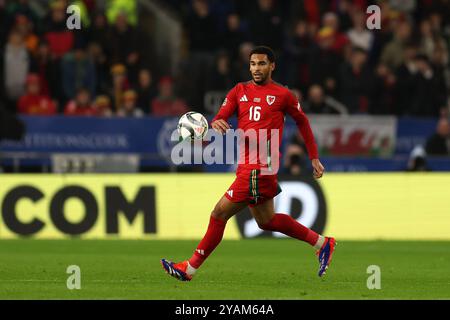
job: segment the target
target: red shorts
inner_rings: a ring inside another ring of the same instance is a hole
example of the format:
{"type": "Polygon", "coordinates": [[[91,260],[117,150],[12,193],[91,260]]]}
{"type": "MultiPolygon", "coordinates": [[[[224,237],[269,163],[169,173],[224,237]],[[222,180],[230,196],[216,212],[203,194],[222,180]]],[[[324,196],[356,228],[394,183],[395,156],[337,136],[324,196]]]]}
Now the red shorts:
{"type": "Polygon", "coordinates": [[[235,180],[225,193],[224,196],[232,202],[246,202],[251,207],[262,203],[265,201],[273,198],[281,192],[281,189],[277,181],[277,175],[261,175],[260,170],[258,169],[246,169],[242,170],[238,170],[235,180]]]}

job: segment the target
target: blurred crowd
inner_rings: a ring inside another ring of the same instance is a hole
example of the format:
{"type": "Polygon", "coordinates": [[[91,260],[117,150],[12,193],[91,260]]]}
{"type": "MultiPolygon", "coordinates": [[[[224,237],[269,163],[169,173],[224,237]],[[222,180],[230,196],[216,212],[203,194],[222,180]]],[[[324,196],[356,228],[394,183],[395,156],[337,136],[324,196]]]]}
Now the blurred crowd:
{"type": "Polygon", "coordinates": [[[238,81],[248,81],[248,53],[254,45],[267,44],[277,52],[278,61],[274,79],[296,90],[306,111],[312,113],[351,113],[386,114],[420,116],[435,116],[448,113],[450,24],[450,0],[382,0],[378,1],[358,0],[336,0],[322,1],[288,0],[283,1],[269,0],[240,1],[202,0],[185,1],[179,0],[168,0],[183,18],[189,52],[181,77],[186,99],[196,105],[201,105],[203,93],[212,90],[228,90],[238,81]],[[374,3],[381,8],[381,29],[369,30],[366,26],[366,8],[374,3]]]}
{"type": "Polygon", "coordinates": [[[148,63],[143,57],[144,46],[149,42],[139,32],[137,2],[128,0],[109,0],[101,11],[95,0],[81,0],[77,1],[57,0],[44,1],[45,15],[38,15],[31,0],[0,0],[0,65],[1,95],[10,111],[30,115],[51,115],[58,114],[82,116],[108,116],[141,117],[146,114],[161,115],[178,115],[187,111],[186,103],[174,95],[174,79],[169,75],[164,75],[156,79],[148,63]],[[65,12],[70,4],[76,4],[81,10],[81,29],[70,30],[67,25],[67,19],[71,16],[65,12]]]}
{"type": "Polygon", "coordinates": [[[435,117],[448,115],[450,79],[449,64],[450,30],[450,0],[226,0],[166,0],[157,2],[176,15],[183,25],[183,55],[176,73],[156,76],[151,67],[142,57],[143,49],[149,41],[140,34],[137,1],[123,0],[108,0],[101,11],[95,0],[51,0],[46,3],[46,15],[38,15],[30,4],[31,0],[0,0],[0,65],[1,95],[6,99],[9,110],[24,114],[45,115],[55,114],[112,116],[179,115],[191,109],[206,113],[215,112],[205,108],[205,94],[209,92],[225,93],[238,82],[249,80],[248,55],[253,46],[264,44],[272,47],[278,56],[274,79],[294,90],[307,113],[391,114],[401,116],[435,117]],[[68,30],[66,8],[72,2],[82,9],[82,30],[68,30]],[[381,29],[369,30],[366,26],[366,8],[374,3],[381,8],[381,29]]]}

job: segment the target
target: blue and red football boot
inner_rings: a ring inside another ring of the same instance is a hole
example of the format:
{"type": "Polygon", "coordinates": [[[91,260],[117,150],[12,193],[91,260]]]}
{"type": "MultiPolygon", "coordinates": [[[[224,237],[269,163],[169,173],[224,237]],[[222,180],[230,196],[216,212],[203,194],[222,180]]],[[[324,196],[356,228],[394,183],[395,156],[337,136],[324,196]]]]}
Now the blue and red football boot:
{"type": "Polygon", "coordinates": [[[319,267],[318,276],[321,277],[325,274],[327,269],[331,262],[333,253],[335,248],[336,244],[335,238],[331,237],[326,237],[324,243],[321,248],[321,249],[316,252],[316,254],[319,260],[319,267]]]}
{"type": "Polygon", "coordinates": [[[163,259],[161,259],[161,263],[165,271],[171,276],[181,281],[190,281],[192,278],[192,276],[188,275],[186,271],[187,269],[187,261],[185,261],[178,263],[174,263],[170,261],[163,259]]]}

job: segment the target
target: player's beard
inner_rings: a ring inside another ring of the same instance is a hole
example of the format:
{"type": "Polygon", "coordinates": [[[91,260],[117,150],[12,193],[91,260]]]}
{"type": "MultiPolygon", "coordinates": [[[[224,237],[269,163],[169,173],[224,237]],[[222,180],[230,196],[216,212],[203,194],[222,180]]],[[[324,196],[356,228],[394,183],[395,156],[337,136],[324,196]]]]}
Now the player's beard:
{"type": "Polygon", "coordinates": [[[263,73],[261,73],[261,75],[259,79],[260,80],[256,80],[254,75],[252,73],[252,76],[253,82],[257,84],[257,85],[261,85],[265,83],[268,77],[268,75],[263,73]]]}

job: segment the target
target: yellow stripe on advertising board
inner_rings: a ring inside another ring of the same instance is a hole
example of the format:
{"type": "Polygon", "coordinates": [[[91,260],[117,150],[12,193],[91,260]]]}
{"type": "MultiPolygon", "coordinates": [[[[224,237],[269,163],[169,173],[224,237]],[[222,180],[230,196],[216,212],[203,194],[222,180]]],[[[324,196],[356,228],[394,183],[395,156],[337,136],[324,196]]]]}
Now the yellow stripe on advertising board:
{"type": "Polygon", "coordinates": [[[325,175],[320,183],[324,191],[328,207],[328,219],[325,233],[344,239],[423,239],[450,240],[450,173],[334,173],[325,175]]]}
{"type": "MultiPolygon", "coordinates": [[[[88,190],[94,197],[98,205],[98,217],[93,227],[78,237],[89,239],[101,238],[154,239],[200,239],[206,231],[212,209],[234,179],[234,174],[210,174],[206,175],[190,174],[151,174],[133,175],[122,174],[118,175],[2,175],[0,189],[0,205],[4,204],[6,196],[15,188],[22,186],[28,186],[38,190],[44,195],[36,203],[26,198],[21,198],[15,207],[18,220],[26,224],[37,218],[45,224],[40,231],[32,235],[33,238],[69,238],[66,234],[59,231],[52,221],[49,213],[52,199],[56,193],[66,186],[77,186],[88,190]],[[141,186],[154,186],[156,198],[156,234],[143,234],[143,215],[139,213],[131,225],[122,214],[118,214],[119,234],[106,234],[105,195],[105,188],[119,186],[121,191],[128,200],[132,201],[141,186]]],[[[81,201],[74,197],[66,201],[64,210],[66,219],[73,223],[79,222],[85,215],[85,208],[81,201]]],[[[235,221],[231,220],[227,225],[224,238],[229,239],[236,239],[241,238],[235,221]]],[[[13,232],[6,226],[2,215],[0,219],[0,239],[17,238],[18,234],[13,232]]]]}
{"type": "MultiPolygon", "coordinates": [[[[179,174],[55,175],[6,175],[1,176],[0,191],[0,240],[20,237],[6,223],[17,225],[17,221],[25,225],[35,220],[38,231],[28,236],[35,238],[71,238],[61,229],[86,219],[85,203],[70,195],[74,190],[86,198],[91,206],[97,207],[98,216],[78,237],[89,239],[199,239],[205,234],[211,210],[234,180],[234,174],[179,174]],[[154,222],[145,220],[142,211],[135,212],[138,197],[146,208],[156,214],[154,222]],[[144,233],[144,221],[147,228],[155,228],[155,232],[144,233]],[[148,209],[152,202],[155,210],[148,209]],[[64,219],[60,218],[63,211],[64,219]]],[[[324,233],[342,239],[450,239],[450,174],[436,173],[365,173],[328,173],[318,182],[324,191],[327,208],[327,215],[324,233]]],[[[225,230],[224,239],[240,239],[241,235],[235,219],[230,219],[225,230]]],[[[92,207],[88,213],[92,218],[92,207]]]]}

